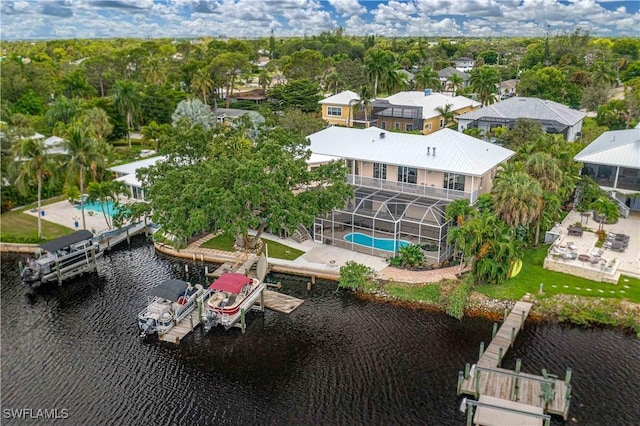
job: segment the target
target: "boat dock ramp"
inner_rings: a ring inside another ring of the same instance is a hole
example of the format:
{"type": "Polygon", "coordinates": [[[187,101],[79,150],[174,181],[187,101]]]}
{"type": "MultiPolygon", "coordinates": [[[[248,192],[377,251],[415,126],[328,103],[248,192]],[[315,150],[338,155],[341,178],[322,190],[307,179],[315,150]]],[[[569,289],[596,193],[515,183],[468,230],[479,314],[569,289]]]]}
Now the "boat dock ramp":
{"type": "MultiPolygon", "coordinates": [[[[267,258],[263,255],[259,257],[252,254],[247,257],[243,262],[226,262],[211,273],[205,271],[205,275],[209,277],[218,277],[227,272],[233,272],[240,273],[255,277],[263,282],[268,271],[267,258]]],[[[304,300],[274,291],[263,289],[260,299],[251,308],[251,310],[263,311],[266,308],[282,313],[289,314],[303,303],[304,300]]],[[[166,333],[159,336],[160,340],[172,343],[177,344],[201,323],[202,313],[202,307],[199,299],[197,309],[188,316],[176,324],[166,333]]],[[[244,334],[246,328],[246,324],[243,313],[239,322],[233,326],[240,328],[244,334]]]]}
{"type": "Polygon", "coordinates": [[[458,379],[457,394],[474,396],[477,400],[464,399],[462,404],[467,413],[467,425],[507,425],[521,424],[550,426],[551,415],[559,415],[567,420],[571,394],[571,369],[567,370],[565,380],[560,380],[543,369],[541,376],[521,372],[521,359],[516,360],[515,371],[500,368],[501,362],[506,352],[513,344],[518,333],[524,325],[525,320],[533,305],[527,302],[517,302],[509,314],[505,313],[505,320],[500,329],[494,324],[492,341],[485,351],[483,341],[480,345],[479,360],[474,366],[466,364],[464,372],[460,371],[458,379]]]}
{"type": "Polygon", "coordinates": [[[148,233],[148,226],[144,223],[141,222],[128,225],[122,228],[107,231],[95,237],[94,240],[99,243],[101,250],[110,250],[111,248],[124,241],[130,242],[131,237],[144,232],[148,233]]]}

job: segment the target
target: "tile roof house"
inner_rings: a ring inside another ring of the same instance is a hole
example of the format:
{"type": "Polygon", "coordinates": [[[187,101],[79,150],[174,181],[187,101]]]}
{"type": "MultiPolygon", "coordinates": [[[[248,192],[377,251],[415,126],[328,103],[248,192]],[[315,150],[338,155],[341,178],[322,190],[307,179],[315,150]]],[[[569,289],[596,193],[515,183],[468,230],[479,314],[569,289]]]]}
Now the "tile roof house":
{"type": "Polygon", "coordinates": [[[619,202],[622,212],[627,214],[629,210],[640,211],[640,200],[637,196],[640,191],[640,129],[630,129],[605,132],[575,156],[573,160],[584,163],[581,174],[589,176],[603,189],[611,193],[619,202]]]}
{"type": "Polygon", "coordinates": [[[449,129],[444,129],[426,136],[385,131],[376,127],[361,129],[332,126],[309,136],[312,153],[341,158],[348,168],[347,180],[353,186],[355,195],[344,207],[315,219],[313,234],[316,241],[378,256],[389,256],[400,246],[406,244],[419,244],[425,248],[427,259],[436,264],[451,257],[452,247],[446,242],[449,224],[444,215],[445,209],[450,201],[463,199],[474,205],[480,194],[490,192],[497,167],[514,155],[513,151],[449,129]]]}
{"type": "Polygon", "coordinates": [[[505,127],[512,128],[518,119],[526,119],[539,122],[547,133],[562,134],[567,142],[574,142],[581,134],[582,126],[586,113],[575,110],[554,101],[525,97],[513,97],[458,116],[458,130],[462,131],[469,128],[478,128],[487,133],[494,127],[505,127]]]}
{"type": "Polygon", "coordinates": [[[460,71],[455,68],[451,67],[447,67],[437,72],[442,85],[445,91],[450,87],[450,80],[453,74],[459,76],[462,80],[462,88],[467,87],[471,78],[470,74],[460,71]]]}
{"type": "Polygon", "coordinates": [[[480,103],[471,99],[461,96],[452,97],[426,89],[422,91],[412,91],[400,92],[391,96],[373,101],[373,118],[375,125],[384,129],[405,130],[419,130],[424,134],[428,134],[446,127],[447,123],[437,108],[443,108],[451,104],[451,110],[456,114],[462,114],[480,107],[480,103]]]}

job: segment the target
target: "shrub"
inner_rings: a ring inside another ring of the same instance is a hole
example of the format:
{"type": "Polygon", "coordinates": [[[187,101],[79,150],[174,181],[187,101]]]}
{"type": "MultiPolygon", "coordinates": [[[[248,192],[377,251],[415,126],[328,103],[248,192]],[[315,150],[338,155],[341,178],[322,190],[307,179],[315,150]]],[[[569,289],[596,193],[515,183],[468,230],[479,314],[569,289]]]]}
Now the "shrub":
{"type": "Polygon", "coordinates": [[[357,263],[353,261],[349,261],[340,268],[340,277],[338,283],[339,287],[355,290],[360,290],[364,289],[366,285],[372,281],[374,272],[371,268],[365,265],[357,263]]]}
{"type": "Polygon", "coordinates": [[[443,296],[442,302],[445,306],[446,313],[451,316],[458,319],[462,319],[467,300],[472,290],[472,282],[468,278],[461,281],[452,292],[445,296],[443,296]]]}

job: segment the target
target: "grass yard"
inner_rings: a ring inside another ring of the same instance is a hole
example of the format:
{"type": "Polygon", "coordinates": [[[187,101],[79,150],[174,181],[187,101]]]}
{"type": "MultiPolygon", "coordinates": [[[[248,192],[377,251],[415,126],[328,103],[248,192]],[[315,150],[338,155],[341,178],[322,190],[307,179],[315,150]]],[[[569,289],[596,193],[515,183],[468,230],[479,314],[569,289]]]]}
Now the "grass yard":
{"type": "Polygon", "coordinates": [[[526,293],[535,294],[537,298],[549,297],[559,294],[626,299],[635,303],[640,303],[640,280],[622,275],[618,284],[601,283],[544,269],[542,265],[548,249],[546,245],[535,249],[527,250],[524,256],[522,270],[517,276],[500,285],[486,285],[476,286],[474,290],[491,298],[519,300],[526,293]],[[541,282],[543,285],[544,295],[538,294],[541,282]]]}
{"type": "Polygon", "coordinates": [[[385,290],[391,295],[401,300],[412,301],[427,302],[436,304],[440,302],[441,294],[440,286],[436,284],[423,285],[423,286],[399,284],[395,283],[396,284],[389,284],[385,285],[385,290]]]}
{"type": "MultiPolygon", "coordinates": [[[[37,203],[33,203],[19,209],[5,213],[0,216],[1,229],[0,236],[0,241],[10,243],[38,243],[70,234],[75,231],[73,229],[47,221],[43,218],[41,222],[43,235],[44,239],[40,240],[37,236],[37,217],[25,214],[23,212],[37,207],[37,203]]],[[[65,199],[62,196],[49,199],[42,202],[42,206],[54,203],[65,199]]]]}
{"type": "MultiPolygon", "coordinates": [[[[268,253],[269,257],[287,260],[293,260],[303,254],[304,252],[270,240],[262,240],[268,247],[268,253]]],[[[226,234],[221,234],[215,237],[214,237],[202,244],[202,247],[233,252],[234,237],[226,234]]]]}

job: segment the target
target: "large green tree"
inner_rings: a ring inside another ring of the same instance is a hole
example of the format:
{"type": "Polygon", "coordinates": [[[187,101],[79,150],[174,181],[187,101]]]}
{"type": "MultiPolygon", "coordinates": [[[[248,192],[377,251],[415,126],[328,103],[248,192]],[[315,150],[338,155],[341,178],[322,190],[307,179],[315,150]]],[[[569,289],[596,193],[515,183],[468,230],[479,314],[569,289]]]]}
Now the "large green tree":
{"type": "Polygon", "coordinates": [[[263,130],[254,143],[247,139],[247,129],[240,126],[206,130],[199,126],[190,127],[177,125],[161,146],[168,159],[139,176],[145,180],[147,197],[153,209],[153,221],[163,224],[165,231],[184,241],[197,232],[219,229],[235,236],[237,243],[246,248],[254,248],[266,228],[276,232],[283,228],[291,231],[300,223],[309,225],[316,215],[343,205],[352,192],[345,179],[346,170],[340,162],[334,162],[309,170],[306,161],[310,154],[307,139],[299,133],[277,128],[263,130]]]}
{"type": "Polygon", "coordinates": [[[376,48],[372,48],[367,51],[364,58],[364,63],[366,72],[373,84],[374,93],[374,97],[377,97],[379,87],[381,81],[389,72],[389,70],[394,69],[395,57],[393,52],[376,48]]]}
{"type": "Polygon", "coordinates": [[[269,99],[274,105],[275,109],[283,110],[292,109],[298,109],[304,112],[317,112],[320,106],[318,103],[322,98],[319,85],[316,81],[304,79],[291,81],[284,84],[277,84],[271,87],[267,93],[269,99]]]}
{"type": "Polygon", "coordinates": [[[127,136],[130,149],[131,147],[131,130],[133,129],[134,119],[140,113],[141,101],[139,93],[134,83],[130,81],[117,81],[113,88],[112,93],[114,105],[121,114],[126,117],[127,129],[127,136]]]}
{"type": "Polygon", "coordinates": [[[471,74],[470,84],[470,88],[476,93],[477,99],[483,106],[491,104],[496,101],[496,94],[498,91],[498,85],[500,82],[500,77],[496,69],[490,66],[482,66],[482,67],[474,69],[471,74]]]}
{"type": "Polygon", "coordinates": [[[498,216],[511,226],[515,227],[520,226],[527,226],[536,222],[541,214],[543,203],[543,191],[540,183],[525,172],[514,168],[512,168],[499,173],[492,189],[494,205],[494,210],[498,216]]]}

